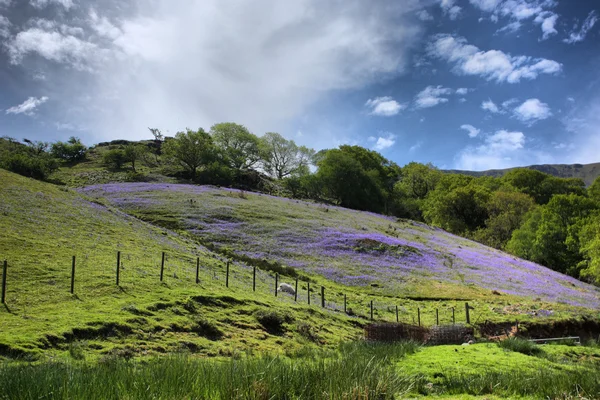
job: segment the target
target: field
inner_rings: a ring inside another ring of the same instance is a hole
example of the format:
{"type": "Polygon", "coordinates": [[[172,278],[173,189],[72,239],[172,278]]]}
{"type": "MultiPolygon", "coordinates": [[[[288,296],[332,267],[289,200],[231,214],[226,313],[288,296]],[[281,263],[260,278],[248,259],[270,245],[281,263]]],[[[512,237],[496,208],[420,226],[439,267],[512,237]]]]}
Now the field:
{"type": "Polygon", "coordinates": [[[8,263],[6,303],[0,310],[0,398],[230,398],[390,398],[428,396],[468,398],[472,396],[593,398],[600,397],[597,381],[599,352],[595,344],[579,347],[556,345],[528,354],[486,343],[470,346],[372,345],[361,342],[364,325],[370,322],[370,304],[376,321],[396,321],[396,315],[404,322],[435,326],[437,309],[440,324],[450,323],[453,308],[457,323],[465,323],[464,304],[470,303],[472,325],[519,321],[525,329],[598,321],[599,289],[552,271],[423,224],[329,206],[221,188],[163,183],[124,183],[86,186],[75,190],[43,183],[0,170],[0,257],[8,263]],[[275,281],[294,284],[298,277],[298,296],[275,292],[275,281]],[[74,255],[76,268],[73,295],[70,291],[74,255]],[[325,294],[324,308],[321,304],[321,286],[325,294]],[[256,269],[256,290],[251,289],[256,269]],[[224,376],[234,384],[225,386],[224,376]]]}

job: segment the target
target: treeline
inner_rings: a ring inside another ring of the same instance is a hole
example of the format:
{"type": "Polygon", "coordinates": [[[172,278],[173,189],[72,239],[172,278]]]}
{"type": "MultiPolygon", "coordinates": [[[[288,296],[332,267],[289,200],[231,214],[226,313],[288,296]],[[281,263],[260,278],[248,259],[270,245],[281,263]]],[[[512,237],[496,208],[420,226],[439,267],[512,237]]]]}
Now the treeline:
{"type": "MultiPolygon", "coordinates": [[[[150,129],[155,139],[142,142],[115,141],[95,146],[107,168],[115,170],[126,168],[136,173],[140,163],[151,170],[158,169],[161,173],[180,177],[199,183],[238,187],[343,206],[354,209],[381,213],[425,222],[581,279],[600,284],[600,177],[587,189],[581,179],[555,177],[535,170],[515,169],[500,178],[471,176],[444,173],[432,166],[414,163],[401,167],[374,151],[358,146],[345,145],[316,152],[276,133],[266,133],[261,138],[251,133],[244,126],[232,123],[215,124],[207,133],[202,129],[181,131],[173,137],[164,137],[158,129],[150,129]]],[[[27,141],[20,143],[5,137],[0,143],[0,166],[15,172],[42,180],[62,163],[74,163],[85,159],[88,149],[76,138],[52,144],[27,141]]]]}

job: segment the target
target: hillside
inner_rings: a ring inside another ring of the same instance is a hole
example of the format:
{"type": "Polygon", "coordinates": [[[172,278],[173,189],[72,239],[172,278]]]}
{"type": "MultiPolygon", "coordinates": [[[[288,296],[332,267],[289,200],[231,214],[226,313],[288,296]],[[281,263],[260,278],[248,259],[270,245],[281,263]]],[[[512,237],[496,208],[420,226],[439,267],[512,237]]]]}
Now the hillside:
{"type": "MultiPolygon", "coordinates": [[[[523,168],[532,169],[558,177],[565,178],[580,178],[585,182],[586,186],[590,186],[599,175],[600,177],[600,163],[593,163],[591,164],[555,164],[533,165],[518,168],[523,168]]],[[[508,172],[517,168],[509,168],[507,169],[495,169],[483,171],[449,170],[444,170],[444,172],[451,173],[459,173],[478,177],[483,176],[501,177],[508,172]]]]}
{"type": "Polygon", "coordinates": [[[549,301],[593,308],[599,306],[598,289],[530,262],[525,261],[477,243],[419,223],[374,214],[307,202],[208,186],[136,183],[87,186],[79,191],[87,195],[105,199],[112,205],[143,220],[191,234],[200,243],[209,244],[217,251],[235,258],[255,260],[269,259],[345,285],[368,288],[384,295],[421,298],[473,298],[493,290],[504,294],[537,298],[549,301]]]}
{"type": "Polygon", "coordinates": [[[598,289],[539,266],[418,223],[390,218],[375,214],[216,187],[174,184],[126,183],[90,186],[74,191],[0,170],[0,257],[8,261],[6,306],[0,309],[0,356],[34,358],[82,353],[98,357],[113,355],[136,357],[183,351],[215,356],[260,351],[294,353],[308,346],[331,346],[360,337],[373,303],[373,320],[400,321],[434,326],[438,310],[440,323],[449,323],[454,308],[457,322],[465,322],[464,302],[473,306],[472,323],[514,321],[544,322],[582,316],[594,317],[600,298],[598,289]],[[293,284],[299,276],[297,302],[291,294],[274,295],[275,281],[293,284]],[[72,255],[76,256],[75,294],[69,294],[72,255]],[[115,283],[117,251],[120,251],[120,285],[115,283]],[[159,281],[162,252],[166,255],[163,282],[159,281]],[[257,266],[256,292],[252,290],[253,267],[257,266]],[[196,261],[199,267],[199,284],[195,283],[196,261]],[[226,262],[232,260],[228,280],[226,262]],[[349,306],[344,314],[344,298],[349,306]]]}

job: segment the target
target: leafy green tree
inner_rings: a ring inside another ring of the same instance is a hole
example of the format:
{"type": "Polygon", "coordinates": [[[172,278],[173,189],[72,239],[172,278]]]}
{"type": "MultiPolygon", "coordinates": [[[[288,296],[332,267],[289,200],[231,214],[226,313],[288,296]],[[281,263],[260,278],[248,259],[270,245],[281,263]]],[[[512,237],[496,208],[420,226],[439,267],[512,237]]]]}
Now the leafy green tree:
{"type": "Polygon", "coordinates": [[[362,210],[381,211],[384,205],[384,195],[380,187],[378,186],[376,172],[372,171],[365,171],[361,163],[350,154],[340,149],[334,149],[328,151],[323,159],[320,161],[316,175],[321,183],[326,196],[336,200],[341,206],[349,208],[362,210]]]}
{"type": "Polygon", "coordinates": [[[575,276],[579,275],[580,264],[583,260],[580,250],[580,234],[584,221],[598,208],[594,201],[586,197],[573,194],[567,195],[554,195],[548,203],[529,215],[522,227],[513,232],[513,236],[506,246],[507,250],[514,254],[546,266],[552,269],[575,276]]]}
{"type": "Polygon", "coordinates": [[[516,188],[520,191],[533,197],[537,204],[547,204],[554,194],[573,194],[582,195],[585,191],[585,184],[581,179],[575,178],[560,178],[552,176],[536,170],[522,168],[510,171],[503,177],[504,181],[516,188]]]}
{"type": "Polygon", "coordinates": [[[0,139],[0,168],[2,168],[18,174],[36,179],[43,180],[47,179],[50,174],[58,168],[58,163],[47,150],[48,144],[44,142],[33,142],[25,139],[26,145],[12,138],[4,137],[0,139]]]}
{"type": "Polygon", "coordinates": [[[118,148],[106,151],[103,155],[103,162],[107,167],[115,169],[121,169],[128,160],[124,149],[118,148]]]}
{"type": "Polygon", "coordinates": [[[79,138],[74,137],[70,137],[67,142],[63,142],[59,141],[53,144],[51,151],[54,157],[61,159],[68,162],[74,162],[83,160],[86,156],[87,151],[87,147],[83,144],[79,138]]]}
{"type": "Polygon", "coordinates": [[[221,149],[226,162],[231,168],[239,170],[248,169],[256,167],[261,160],[260,140],[257,136],[248,131],[248,129],[241,125],[233,123],[220,123],[212,126],[210,131],[214,144],[221,149]]]}
{"type": "Polygon", "coordinates": [[[423,201],[429,193],[433,191],[442,175],[442,172],[438,170],[431,164],[423,164],[412,162],[401,168],[400,179],[394,184],[393,191],[393,195],[395,202],[395,214],[399,216],[416,220],[423,220],[422,211],[423,201]]]}
{"type": "Polygon", "coordinates": [[[431,224],[442,228],[453,233],[463,235],[470,235],[475,231],[485,226],[485,222],[488,218],[487,206],[491,193],[487,188],[474,185],[459,186],[449,190],[440,190],[439,187],[428,196],[424,204],[424,210],[423,215],[426,221],[431,224]]]}
{"type": "Polygon", "coordinates": [[[201,166],[211,164],[217,157],[217,152],[210,135],[201,128],[196,131],[188,129],[184,132],[178,132],[175,137],[165,141],[163,149],[166,156],[174,160],[186,170],[187,170],[192,179],[196,179],[197,171],[201,166]]]}
{"type": "Polygon", "coordinates": [[[144,158],[147,152],[148,154],[148,149],[145,145],[139,144],[132,144],[127,145],[124,149],[124,156],[126,161],[130,163],[134,172],[136,172],[136,162],[144,158]]]}
{"type": "Polygon", "coordinates": [[[586,221],[580,232],[580,252],[584,260],[582,264],[581,276],[591,281],[596,284],[600,284],[600,214],[596,213],[586,221]]]}
{"type": "Polygon", "coordinates": [[[477,231],[475,235],[475,239],[487,245],[500,249],[504,248],[507,242],[511,239],[513,232],[521,226],[524,219],[528,212],[536,206],[534,201],[531,196],[518,192],[497,191],[492,193],[486,206],[489,217],[485,222],[485,227],[477,231]]]}
{"type": "Polygon", "coordinates": [[[588,189],[588,194],[590,198],[594,199],[600,203],[600,175],[592,184],[588,189]]]}
{"type": "Polygon", "coordinates": [[[280,179],[296,174],[302,175],[308,172],[310,162],[315,151],[303,146],[297,146],[293,140],[288,140],[277,133],[269,132],[260,138],[260,145],[263,159],[262,161],[264,170],[275,178],[280,179]]]}

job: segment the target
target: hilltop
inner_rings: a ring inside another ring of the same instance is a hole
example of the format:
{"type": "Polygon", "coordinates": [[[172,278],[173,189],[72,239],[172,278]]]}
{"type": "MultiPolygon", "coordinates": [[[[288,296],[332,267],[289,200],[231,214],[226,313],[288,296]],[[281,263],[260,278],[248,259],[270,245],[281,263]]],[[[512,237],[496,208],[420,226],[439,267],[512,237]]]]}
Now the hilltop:
{"type": "Polygon", "coordinates": [[[508,172],[519,168],[523,168],[535,170],[557,177],[564,178],[577,178],[581,179],[585,182],[586,186],[590,186],[596,178],[600,176],[600,161],[599,163],[583,164],[551,164],[535,165],[503,169],[496,169],[481,171],[455,170],[444,170],[444,172],[451,173],[458,173],[477,177],[484,176],[500,177],[505,175],[508,172]]]}

